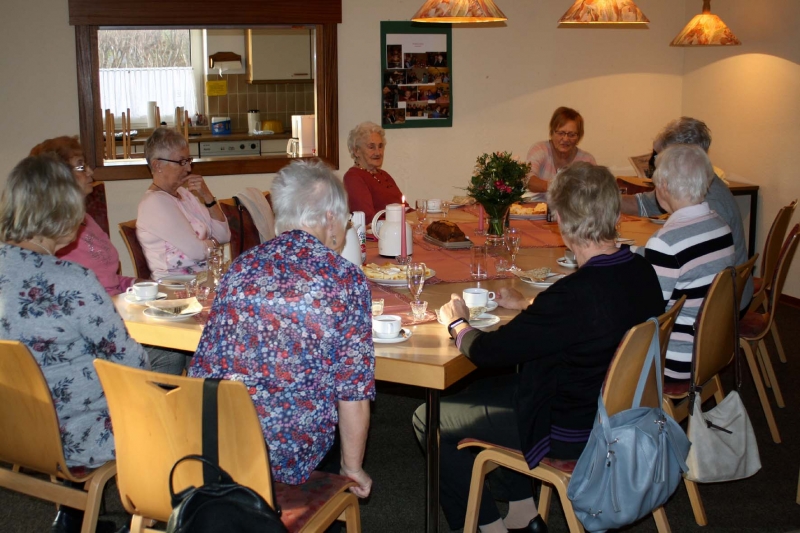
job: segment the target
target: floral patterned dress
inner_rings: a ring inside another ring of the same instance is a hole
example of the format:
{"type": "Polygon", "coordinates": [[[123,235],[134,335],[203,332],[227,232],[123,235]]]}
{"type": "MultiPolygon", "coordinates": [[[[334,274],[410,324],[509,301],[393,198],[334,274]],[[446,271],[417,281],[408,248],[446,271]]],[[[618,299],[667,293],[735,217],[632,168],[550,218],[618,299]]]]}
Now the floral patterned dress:
{"type": "Polygon", "coordinates": [[[248,388],[256,408],[269,449],[272,470],[277,481],[292,484],[303,483],[332,447],[338,417],[337,401],[356,401],[374,398],[374,351],[371,329],[371,298],[366,279],[360,269],[331,250],[310,234],[298,230],[284,233],[238,257],[222,280],[188,375],[198,377],[210,377],[242,381],[248,388]]]}
{"type": "Polygon", "coordinates": [[[59,421],[65,456],[68,466],[97,467],[114,458],[114,444],[107,404],[92,363],[96,357],[139,368],[148,367],[145,350],[130,337],[123,322],[106,292],[93,273],[78,264],[11,245],[0,244],[0,339],[19,340],[27,346],[38,363],[50,388],[59,421]]]}

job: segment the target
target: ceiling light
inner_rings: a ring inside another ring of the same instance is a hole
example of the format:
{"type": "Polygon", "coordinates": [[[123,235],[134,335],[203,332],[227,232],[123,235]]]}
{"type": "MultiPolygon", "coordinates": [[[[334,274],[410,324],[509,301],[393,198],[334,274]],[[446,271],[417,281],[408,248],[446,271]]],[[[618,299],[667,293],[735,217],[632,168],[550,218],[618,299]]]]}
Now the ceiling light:
{"type": "Polygon", "coordinates": [[[703,14],[696,15],[673,40],[669,46],[711,46],[740,45],[741,43],[722,20],[716,15],[710,13],[710,0],[703,0],[703,14]]]}
{"type": "Polygon", "coordinates": [[[643,25],[649,23],[649,20],[636,5],[633,0],[576,0],[559,21],[560,24],[633,24],[643,25]]]}
{"type": "Polygon", "coordinates": [[[412,18],[413,22],[436,23],[474,23],[507,21],[507,18],[499,8],[494,4],[493,0],[427,0],[412,18]]]}

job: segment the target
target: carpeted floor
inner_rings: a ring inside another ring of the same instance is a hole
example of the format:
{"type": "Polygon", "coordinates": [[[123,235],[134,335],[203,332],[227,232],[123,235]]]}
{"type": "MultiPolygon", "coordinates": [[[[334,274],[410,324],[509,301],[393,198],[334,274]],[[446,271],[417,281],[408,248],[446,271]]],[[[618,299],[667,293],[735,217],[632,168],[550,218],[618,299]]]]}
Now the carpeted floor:
{"type": "MultiPolygon", "coordinates": [[[[763,466],[760,472],[748,480],[699,486],[709,521],[709,526],[701,528],[695,524],[685,489],[681,484],[665,508],[673,532],[696,531],[706,533],[738,531],[785,532],[800,530],[800,506],[796,502],[800,461],[800,387],[795,388],[800,378],[800,309],[783,306],[778,315],[780,330],[789,361],[786,365],[773,360],[786,404],[785,409],[775,409],[771,390],[770,395],[783,442],[773,444],[749,374],[746,370],[742,393],[757,436],[763,466]]],[[[381,383],[374,408],[365,468],[373,476],[374,485],[372,497],[361,505],[362,529],[366,532],[396,533],[424,531],[424,459],[411,428],[411,414],[422,401],[422,390],[381,383]]],[[[53,505],[0,488],[0,533],[46,532],[55,513],[53,505]]],[[[120,526],[126,519],[113,481],[107,489],[107,514],[101,518],[115,521],[120,526]]],[[[549,527],[552,532],[566,532],[567,528],[557,500],[553,505],[549,527]]],[[[649,517],[623,530],[632,533],[655,531],[654,521],[649,517]]],[[[724,381],[727,391],[732,386],[732,375],[726,375],[724,381]]],[[[442,517],[441,532],[450,532],[442,517]]]]}

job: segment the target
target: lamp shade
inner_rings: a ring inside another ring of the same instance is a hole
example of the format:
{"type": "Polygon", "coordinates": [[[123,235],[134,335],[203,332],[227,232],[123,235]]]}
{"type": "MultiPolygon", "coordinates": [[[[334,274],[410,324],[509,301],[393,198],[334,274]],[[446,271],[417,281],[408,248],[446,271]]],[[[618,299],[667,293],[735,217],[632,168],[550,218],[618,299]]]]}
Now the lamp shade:
{"type": "Polygon", "coordinates": [[[643,25],[650,22],[638,7],[633,0],[576,0],[559,21],[560,24],[636,24],[643,25]]]}
{"type": "Polygon", "coordinates": [[[710,13],[710,0],[704,0],[703,9],[703,13],[695,16],[673,40],[670,44],[672,46],[713,46],[740,45],[741,43],[722,20],[716,15],[710,13]]]}
{"type": "Polygon", "coordinates": [[[494,4],[493,0],[427,0],[412,18],[413,22],[438,23],[465,23],[488,22],[498,22],[508,20],[503,12],[494,4]]]}

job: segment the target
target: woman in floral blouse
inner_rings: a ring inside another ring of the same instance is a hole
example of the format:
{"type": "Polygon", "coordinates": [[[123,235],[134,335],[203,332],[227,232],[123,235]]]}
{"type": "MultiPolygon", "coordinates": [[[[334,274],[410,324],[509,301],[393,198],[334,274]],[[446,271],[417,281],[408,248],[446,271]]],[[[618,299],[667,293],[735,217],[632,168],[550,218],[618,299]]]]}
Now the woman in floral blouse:
{"type": "Polygon", "coordinates": [[[25,158],[11,171],[0,201],[0,339],[20,341],[26,345],[41,368],[50,389],[59,421],[67,466],[95,468],[114,458],[114,443],[106,401],[93,367],[93,359],[100,358],[139,368],[147,368],[145,351],[129,335],[104,288],[93,273],[80,265],[56,257],[55,253],[74,240],[84,216],[84,195],[67,166],[50,154],[25,158]]]}
{"type": "Polygon", "coordinates": [[[279,483],[302,484],[333,446],[337,423],[341,438],[341,472],[359,484],[351,489],[359,497],[369,496],[372,479],[361,469],[369,421],[369,400],[374,399],[374,351],[371,334],[370,292],[361,270],[338,254],[344,245],[347,216],[347,196],[341,183],[325,164],[296,161],[278,173],[271,189],[278,236],[238,257],[222,280],[188,375],[237,380],[247,385],[255,405],[269,449],[272,471],[279,483]]]}

